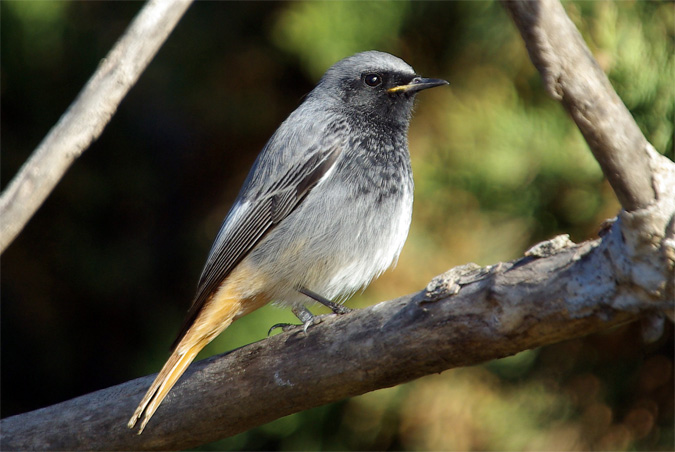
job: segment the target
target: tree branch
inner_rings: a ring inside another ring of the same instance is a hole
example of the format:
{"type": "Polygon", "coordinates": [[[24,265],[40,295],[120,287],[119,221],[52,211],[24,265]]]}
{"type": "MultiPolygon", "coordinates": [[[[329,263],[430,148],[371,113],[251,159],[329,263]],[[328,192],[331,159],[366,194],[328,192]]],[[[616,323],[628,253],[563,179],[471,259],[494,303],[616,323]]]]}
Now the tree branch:
{"type": "Polygon", "coordinates": [[[673,163],[657,153],[643,135],[633,118],[614,90],[584,42],[579,32],[566,14],[559,0],[502,0],[524,40],[531,59],[539,71],[549,94],[563,104],[581,131],[625,211],[621,213],[623,237],[627,245],[624,265],[618,269],[617,277],[635,281],[647,290],[664,291],[673,299],[675,246],[675,192],[672,178],[662,173],[672,173],[673,163]]]}
{"type": "Polygon", "coordinates": [[[433,280],[426,290],[344,315],[325,317],[323,322],[310,328],[305,336],[300,328],[194,364],[166,399],[142,436],[126,428],[126,421],[154,377],[141,378],[46,408],[2,420],[2,449],[51,450],[151,450],[184,449],[239,433],[283,416],[455,367],[472,365],[529,349],[599,331],[637,319],[642,310],[672,308],[672,301],[614,277],[617,260],[625,253],[618,221],[602,239],[575,245],[567,240],[555,240],[535,248],[522,259],[485,268],[472,265],[461,266],[433,280]]]}
{"type": "Polygon", "coordinates": [[[19,233],[51,192],[73,162],[96,140],[112,117],[123,98],[135,83],[193,0],[150,0],[142,9],[125,33],[102,62],[73,103],[46,136],[0,197],[0,254],[4,251],[19,233]]]}
{"type": "Polygon", "coordinates": [[[569,18],[558,0],[519,1],[501,0],[511,16],[526,44],[531,60],[540,72],[547,91],[554,98],[560,101],[570,114],[585,138],[622,206],[629,211],[647,207],[655,198],[646,152],[648,143],[630,113],[612,87],[608,79],[591,54],[579,32],[569,18]]]}
{"type": "Polygon", "coordinates": [[[299,329],[193,364],[166,399],[141,437],[126,428],[126,421],[154,377],[145,377],[39,410],[1,420],[1,449],[104,449],[111,450],[182,449],[226,437],[289,414],[455,367],[471,365],[587,334],[638,319],[641,314],[674,310],[675,238],[675,164],[659,154],[643,139],[624,107],[616,106],[617,100],[586,49],[576,33],[569,32],[570,23],[557,2],[546,1],[507,3],[551,92],[557,94],[579,124],[625,208],[600,239],[576,245],[561,237],[532,248],[522,259],[485,268],[469,265],[456,268],[432,281],[426,290],[342,316],[327,316],[324,322],[309,328],[307,336],[299,329]],[[564,63],[565,54],[578,64],[564,63]],[[563,56],[554,57],[559,47],[563,56]]]}

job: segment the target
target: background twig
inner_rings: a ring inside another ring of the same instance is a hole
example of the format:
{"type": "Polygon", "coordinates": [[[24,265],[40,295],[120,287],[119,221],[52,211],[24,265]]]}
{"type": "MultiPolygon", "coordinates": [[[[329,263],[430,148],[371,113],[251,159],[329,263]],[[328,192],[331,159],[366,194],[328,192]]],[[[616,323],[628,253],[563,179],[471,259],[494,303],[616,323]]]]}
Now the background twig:
{"type": "Polygon", "coordinates": [[[19,233],[51,192],[70,166],[102,132],[126,94],[135,83],[189,6],[193,0],[150,0],[139,13],[126,32],[106,57],[76,99],[36,149],[0,197],[0,254],[4,251],[19,233]]]}
{"type": "Polygon", "coordinates": [[[628,136],[612,129],[611,123],[632,122],[607,83],[600,81],[598,86],[574,84],[603,77],[585,48],[568,50],[572,61],[582,55],[591,62],[555,65],[556,49],[584,44],[562,32],[571,26],[558,2],[547,1],[507,3],[538,67],[542,68],[548,86],[567,106],[584,133],[625,208],[634,212],[624,215],[598,240],[575,245],[560,239],[530,251],[524,259],[480,269],[473,266],[460,267],[432,281],[427,290],[340,317],[330,317],[304,335],[299,331],[286,333],[195,364],[175,388],[141,437],[126,428],[126,421],[154,376],[145,377],[39,410],[5,419],[1,421],[3,449],[181,449],[232,435],[281,416],[454,367],[470,365],[601,330],[639,318],[645,312],[672,309],[675,247],[673,223],[675,172],[674,164],[653,151],[633,124],[625,124],[628,136]]]}
{"type": "Polygon", "coordinates": [[[647,207],[655,198],[647,156],[647,141],[627,109],[612,87],[608,79],[591,54],[579,32],[569,18],[558,0],[520,1],[504,0],[502,3],[510,14],[523,37],[531,59],[541,74],[548,93],[563,104],[581,131],[623,207],[629,211],[647,207]]]}

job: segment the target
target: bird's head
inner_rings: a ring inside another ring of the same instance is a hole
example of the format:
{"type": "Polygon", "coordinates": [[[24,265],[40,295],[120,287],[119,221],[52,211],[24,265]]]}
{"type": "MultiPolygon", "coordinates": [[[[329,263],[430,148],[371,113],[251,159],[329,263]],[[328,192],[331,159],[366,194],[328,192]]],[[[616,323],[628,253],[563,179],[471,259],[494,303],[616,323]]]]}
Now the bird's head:
{"type": "Polygon", "coordinates": [[[412,67],[401,59],[387,53],[376,51],[366,51],[344,59],[334,64],[324,75],[312,94],[313,97],[330,99],[331,103],[347,110],[397,122],[408,122],[411,113],[415,94],[422,90],[447,84],[445,80],[419,77],[412,67]]]}

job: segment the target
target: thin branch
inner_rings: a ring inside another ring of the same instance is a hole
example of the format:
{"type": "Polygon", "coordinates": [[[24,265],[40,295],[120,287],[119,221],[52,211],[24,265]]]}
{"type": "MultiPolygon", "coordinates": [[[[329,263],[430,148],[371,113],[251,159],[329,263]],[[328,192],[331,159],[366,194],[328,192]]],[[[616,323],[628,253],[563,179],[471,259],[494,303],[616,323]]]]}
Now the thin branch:
{"type": "Polygon", "coordinates": [[[614,260],[624,252],[620,231],[617,224],[600,240],[575,245],[567,240],[555,240],[537,248],[522,259],[485,268],[472,265],[459,267],[433,280],[427,290],[340,316],[330,315],[305,333],[299,328],[194,364],[171,393],[141,436],[126,428],[126,421],[154,377],[145,377],[32,412],[1,420],[3,450],[101,450],[151,450],[184,449],[232,435],[292,413],[397,384],[455,367],[472,365],[525,350],[603,330],[638,318],[642,309],[664,308],[668,303],[627,282],[614,279],[614,260]],[[630,307],[615,308],[627,297],[634,301],[630,307]]]}
{"type": "MultiPolygon", "coordinates": [[[[588,334],[640,318],[643,312],[673,312],[675,297],[675,165],[630,132],[617,143],[604,124],[627,121],[624,110],[615,106],[615,99],[594,92],[570,90],[576,78],[560,70],[550,77],[572,114],[585,114],[588,135],[613,144],[593,150],[626,209],[600,239],[576,245],[561,237],[533,248],[522,259],[485,268],[469,265],[456,268],[435,279],[424,291],[338,317],[332,316],[309,329],[307,336],[299,329],[193,364],[163,404],[141,437],[126,428],[126,421],[154,377],[145,377],[39,410],[1,420],[0,449],[111,450],[183,449],[235,434],[286,415],[454,367],[471,365],[552,343],[588,334]],[[619,174],[628,179],[625,183],[616,179],[619,174]],[[583,95],[592,99],[584,104],[583,95]],[[587,109],[574,110],[587,104],[587,109]]],[[[507,4],[515,18],[524,10],[531,16],[558,14],[557,3],[545,0],[535,3],[507,4]]],[[[562,32],[548,37],[564,41],[547,41],[548,54],[571,43],[584,44],[562,32]]],[[[588,62],[574,67],[582,79],[598,78],[597,67],[588,62]]],[[[528,43],[537,66],[548,67],[544,57],[528,43]]],[[[543,28],[568,27],[567,22],[558,17],[543,28]]],[[[543,30],[522,35],[537,42],[543,30]]]]}
{"type": "Polygon", "coordinates": [[[655,200],[646,150],[648,144],[633,118],[612,87],[608,79],[591,54],[579,32],[569,18],[558,0],[515,1],[503,0],[503,4],[516,24],[526,44],[531,60],[540,72],[548,93],[563,104],[583,134],[622,206],[629,211],[647,207],[655,200]]]}
{"type": "Polygon", "coordinates": [[[51,192],[73,162],[96,140],[112,117],[123,98],[135,83],[193,0],[150,0],[143,8],[122,37],[113,48],[72,104],[43,140],[0,197],[0,252],[1,254],[20,232],[51,192]]]}
{"type": "Polygon", "coordinates": [[[643,135],[635,121],[612,87],[609,81],[590,52],[579,32],[566,14],[559,0],[502,0],[524,40],[531,59],[539,71],[549,94],[562,103],[580,129],[624,209],[620,214],[623,239],[627,244],[622,266],[617,266],[617,278],[633,281],[647,290],[667,296],[672,300],[675,283],[675,195],[673,177],[673,163],[656,152],[643,135]]]}

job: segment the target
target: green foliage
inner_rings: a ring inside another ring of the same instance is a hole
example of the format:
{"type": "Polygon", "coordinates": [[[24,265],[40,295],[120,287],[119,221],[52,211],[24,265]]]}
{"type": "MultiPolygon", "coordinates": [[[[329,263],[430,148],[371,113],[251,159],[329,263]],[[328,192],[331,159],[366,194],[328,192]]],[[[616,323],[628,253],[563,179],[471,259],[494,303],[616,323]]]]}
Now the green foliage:
{"type": "Polygon", "coordinates": [[[372,1],[358,2],[328,1],[326,2],[293,2],[288,4],[277,20],[273,33],[274,40],[281,48],[299,56],[303,66],[314,79],[318,79],[328,67],[338,60],[357,52],[376,48],[387,51],[396,42],[397,36],[409,6],[408,2],[396,1],[372,1]]]}
{"type": "Polygon", "coordinates": [[[634,116],[651,143],[659,150],[673,158],[673,127],[675,120],[675,57],[673,50],[675,39],[675,10],[669,2],[646,2],[629,8],[619,2],[589,2],[583,6],[586,10],[581,19],[585,36],[596,56],[626,105],[634,116]]]}
{"type": "Polygon", "coordinates": [[[65,17],[68,3],[60,1],[46,2],[22,1],[7,1],[3,3],[22,25],[22,29],[26,37],[21,41],[24,46],[23,52],[31,56],[29,64],[47,67],[55,62],[62,51],[62,35],[66,26],[65,17]]]}
{"type": "MultiPolygon", "coordinates": [[[[602,221],[617,214],[619,207],[581,135],[560,105],[547,96],[517,32],[499,2],[196,2],[123,104],[99,141],[73,167],[47,203],[3,257],[3,364],[2,368],[3,416],[33,409],[158,370],[190,300],[204,256],[253,159],[270,134],[333,62],[355,52],[377,48],[401,56],[423,75],[448,79],[451,86],[421,93],[409,135],[416,185],[413,226],[396,271],[388,272],[351,304],[360,307],[421,289],[436,274],[468,261],[489,264],[517,257],[534,242],[567,232],[577,241],[595,237],[602,221]]],[[[673,450],[673,365],[672,330],[655,346],[642,346],[636,326],[613,332],[523,353],[479,367],[457,370],[294,415],[207,447],[203,450],[590,450],[673,450]]],[[[6,1],[1,1],[2,91],[2,180],[5,185],[40,138],[51,127],[141,6],[133,2],[6,1]]],[[[675,101],[675,9],[670,2],[577,2],[563,3],[603,69],[652,145],[672,159],[675,101]]],[[[203,357],[264,338],[271,324],[294,321],[291,313],[270,305],[236,322],[204,351],[203,357]]]]}

